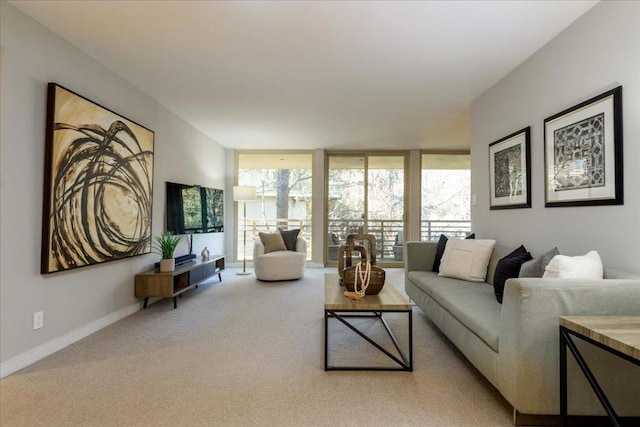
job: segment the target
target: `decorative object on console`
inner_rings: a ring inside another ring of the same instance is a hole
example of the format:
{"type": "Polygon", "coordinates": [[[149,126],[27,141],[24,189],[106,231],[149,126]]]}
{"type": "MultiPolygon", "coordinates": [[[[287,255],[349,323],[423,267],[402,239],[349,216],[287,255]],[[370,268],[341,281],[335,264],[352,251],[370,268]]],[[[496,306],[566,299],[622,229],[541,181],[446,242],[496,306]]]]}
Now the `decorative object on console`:
{"type": "Polygon", "coordinates": [[[532,259],[531,255],[522,244],[521,246],[498,261],[495,270],[493,280],[494,293],[498,302],[502,303],[504,288],[506,280],[519,277],[519,275],[522,264],[532,259]]]}
{"type": "Polygon", "coordinates": [[[545,184],[545,207],[604,205],[614,205],[623,204],[623,172],[622,87],[620,86],[552,116],[544,120],[545,184]]]}
{"type": "Polygon", "coordinates": [[[531,208],[531,191],[530,138],[530,127],[527,127],[494,142],[489,145],[490,205],[490,210],[502,209],[531,208]]]}
{"type": "Polygon", "coordinates": [[[233,192],[234,202],[243,202],[243,271],[236,274],[244,275],[251,274],[246,271],[246,203],[250,201],[254,201],[256,198],[256,186],[233,186],[233,192]]]}
{"type": "MultiPolygon", "coordinates": [[[[342,286],[344,277],[344,269],[352,266],[352,252],[357,244],[362,243],[358,246],[362,246],[366,255],[366,247],[363,245],[366,244],[373,249],[371,256],[372,265],[376,264],[375,257],[375,236],[363,233],[362,229],[361,227],[357,233],[347,235],[346,242],[338,248],[338,268],[339,282],[342,286]]],[[[357,250],[360,252],[361,259],[365,259],[361,250],[357,250]]]]}
{"type": "Polygon", "coordinates": [[[359,281],[360,285],[363,285],[365,276],[366,275],[367,286],[363,295],[376,295],[381,291],[384,285],[386,277],[385,271],[381,268],[374,265],[375,259],[367,260],[367,251],[363,246],[355,245],[352,249],[360,252],[360,261],[355,265],[347,267],[342,271],[343,275],[342,283],[349,292],[356,292],[358,289],[356,285],[359,281]]]}
{"type": "Polygon", "coordinates": [[[344,270],[344,276],[343,283],[347,291],[351,292],[355,292],[359,289],[362,290],[364,279],[364,273],[366,272],[367,285],[364,289],[364,295],[378,295],[384,286],[386,278],[386,273],[382,268],[372,265],[367,261],[360,261],[354,266],[349,267],[344,270]],[[359,287],[356,287],[356,283],[360,283],[359,287]]]}
{"type": "Polygon", "coordinates": [[[208,259],[210,254],[208,248],[205,246],[201,253],[202,259],[204,260],[208,259]]]}
{"type": "MultiPolygon", "coordinates": [[[[356,285],[359,281],[363,288],[365,288],[363,295],[376,295],[381,291],[384,285],[386,277],[385,271],[381,268],[376,266],[376,258],[375,254],[376,242],[375,235],[358,233],[347,235],[346,244],[341,246],[339,250],[339,262],[338,271],[341,281],[349,292],[357,292],[356,285]],[[352,255],[353,251],[357,251],[360,255],[360,260],[356,265],[352,265],[352,255]],[[370,249],[369,252],[364,245],[357,245],[358,241],[366,241],[370,249]],[[368,286],[364,286],[365,278],[368,286]]],[[[362,288],[358,289],[362,294],[362,288]]]]}
{"type": "Polygon", "coordinates": [[[41,259],[41,273],[47,274],[148,253],[151,251],[151,234],[153,175],[154,132],[54,83],[48,83],[47,107],[41,259]]]}
{"type": "Polygon", "coordinates": [[[343,293],[350,299],[355,300],[361,299],[365,296],[370,283],[371,275],[371,264],[367,261],[363,260],[356,264],[354,272],[354,279],[352,289],[343,293]]]}
{"type": "Polygon", "coordinates": [[[439,276],[454,278],[475,282],[484,282],[486,278],[488,264],[495,244],[495,240],[489,239],[448,239],[441,262],[439,276]]]}
{"type": "Polygon", "coordinates": [[[600,257],[597,251],[593,250],[582,256],[574,256],[558,255],[554,256],[545,269],[544,278],[578,279],[585,280],[601,280],[603,277],[603,265],[600,257]]]}
{"type": "Polygon", "coordinates": [[[165,234],[155,236],[154,241],[153,248],[162,258],[160,262],[160,272],[170,272],[175,270],[175,265],[174,252],[183,237],[174,235],[170,232],[163,233],[165,234]]]}

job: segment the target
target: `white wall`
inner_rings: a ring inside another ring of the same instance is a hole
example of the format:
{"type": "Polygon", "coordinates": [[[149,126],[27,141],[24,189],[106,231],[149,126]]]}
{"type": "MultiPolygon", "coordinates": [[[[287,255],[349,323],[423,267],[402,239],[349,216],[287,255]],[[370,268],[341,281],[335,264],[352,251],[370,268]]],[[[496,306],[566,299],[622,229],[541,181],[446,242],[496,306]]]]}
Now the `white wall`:
{"type": "MultiPolygon", "coordinates": [[[[0,359],[3,376],[139,308],[139,302],[134,295],[134,274],[149,269],[160,256],[151,254],[50,275],[40,275],[40,259],[44,150],[44,133],[47,82],[56,82],[155,131],[153,235],[164,231],[165,181],[193,183],[224,189],[225,160],[223,148],[142,93],[136,88],[3,0],[0,4],[0,22],[2,50],[1,99],[0,276],[0,359]],[[44,328],[32,331],[33,312],[44,310],[44,328]]],[[[194,252],[198,254],[205,245],[214,253],[224,253],[223,233],[195,236],[194,252]]],[[[177,255],[188,253],[185,243],[177,250],[177,255]]]]}
{"type": "Polygon", "coordinates": [[[472,227],[479,237],[496,238],[500,245],[514,247],[522,243],[536,255],[557,245],[562,253],[570,255],[584,254],[593,248],[600,253],[605,266],[640,272],[640,108],[640,2],[601,2],[593,8],[480,97],[472,103],[472,143],[471,147],[472,193],[477,195],[478,205],[472,208],[472,227]],[[546,118],[619,85],[623,85],[624,169],[624,206],[611,206],[544,208],[543,122],[546,118]],[[532,208],[496,211],[489,210],[488,144],[527,126],[531,126],[532,178],[532,208]]]}

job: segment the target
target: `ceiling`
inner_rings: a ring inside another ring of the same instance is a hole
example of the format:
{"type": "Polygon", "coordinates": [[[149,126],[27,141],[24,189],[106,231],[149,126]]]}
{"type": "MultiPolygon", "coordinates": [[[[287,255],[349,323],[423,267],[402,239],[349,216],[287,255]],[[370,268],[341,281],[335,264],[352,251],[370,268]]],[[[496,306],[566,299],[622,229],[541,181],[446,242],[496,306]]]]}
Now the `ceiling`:
{"type": "Polygon", "coordinates": [[[416,2],[392,1],[102,1],[21,1],[9,2],[79,48],[223,146],[238,149],[407,149],[457,150],[470,148],[470,103],[594,5],[597,1],[434,1],[416,2]]]}

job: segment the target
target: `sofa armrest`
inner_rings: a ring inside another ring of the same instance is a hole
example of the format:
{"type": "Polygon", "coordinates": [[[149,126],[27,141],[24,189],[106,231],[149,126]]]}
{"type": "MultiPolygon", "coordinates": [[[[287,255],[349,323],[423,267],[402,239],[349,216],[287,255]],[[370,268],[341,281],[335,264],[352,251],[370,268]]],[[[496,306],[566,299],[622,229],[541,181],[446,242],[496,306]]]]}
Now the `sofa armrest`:
{"type": "MultiPolygon", "coordinates": [[[[561,279],[520,278],[506,280],[501,316],[499,345],[498,376],[499,388],[510,403],[521,413],[536,414],[559,414],[558,391],[559,377],[559,317],[571,315],[640,315],[640,280],[633,279],[576,280],[561,279]]],[[[624,372],[607,366],[607,380],[615,380],[617,374],[624,376],[624,372]]],[[[585,399],[589,400],[591,391],[586,387],[585,399]]],[[[580,403],[580,396],[572,400],[580,403]]],[[[602,363],[601,355],[596,358],[602,363]]]]}
{"type": "Polygon", "coordinates": [[[437,242],[423,241],[410,241],[405,243],[405,274],[409,271],[432,271],[433,265],[435,258],[437,246],[437,242]]]}

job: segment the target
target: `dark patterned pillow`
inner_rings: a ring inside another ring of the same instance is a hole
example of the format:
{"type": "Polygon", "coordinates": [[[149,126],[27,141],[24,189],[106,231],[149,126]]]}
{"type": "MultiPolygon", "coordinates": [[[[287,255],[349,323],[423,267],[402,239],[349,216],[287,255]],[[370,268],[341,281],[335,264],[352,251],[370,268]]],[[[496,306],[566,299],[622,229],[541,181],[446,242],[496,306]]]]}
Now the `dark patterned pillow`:
{"type": "Polygon", "coordinates": [[[502,304],[505,283],[507,279],[518,277],[521,267],[523,263],[532,259],[531,255],[522,244],[521,246],[503,258],[499,260],[496,266],[493,282],[495,295],[498,302],[502,304]]]}
{"type": "Polygon", "coordinates": [[[300,232],[300,229],[289,230],[285,230],[279,229],[285,243],[287,250],[294,251],[296,250],[296,241],[298,236],[300,232]]]}

